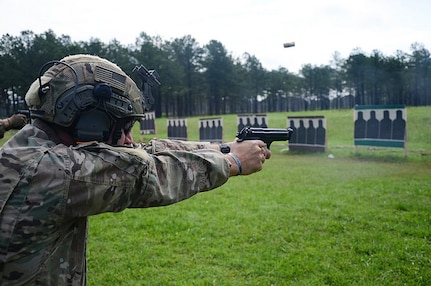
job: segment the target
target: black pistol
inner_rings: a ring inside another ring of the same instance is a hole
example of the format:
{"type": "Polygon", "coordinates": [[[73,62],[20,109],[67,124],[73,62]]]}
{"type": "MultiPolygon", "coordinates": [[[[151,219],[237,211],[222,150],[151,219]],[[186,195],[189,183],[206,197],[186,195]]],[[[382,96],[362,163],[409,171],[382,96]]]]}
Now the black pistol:
{"type": "Polygon", "coordinates": [[[20,114],[25,115],[28,123],[32,122],[31,121],[31,118],[30,111],[25,109],[20,109],[22,110],[18,110],[13,114],[20,114]]]}
{"type": "Polygon", "coordinates": [[[261,128],[245,127],[240,131],[239,131],[236,137],[238,142],[241,142],[245,140],[261,140],[266,143],[268,149],[270,149],[270,146],[273,141],[285,141],[290,140],[293,129],[291,128],[283,129],[261,128]]]}

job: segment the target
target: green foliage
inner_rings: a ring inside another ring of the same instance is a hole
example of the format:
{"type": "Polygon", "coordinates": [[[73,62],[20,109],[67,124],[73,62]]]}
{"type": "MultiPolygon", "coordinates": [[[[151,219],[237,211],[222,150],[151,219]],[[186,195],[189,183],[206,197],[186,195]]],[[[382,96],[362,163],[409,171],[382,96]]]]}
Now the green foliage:
{"type": "MultiPolygon", "coordinates": [[[[285,151],[285,144],[274,144],[272,158],[266,162],[263,170],[251,176],[233,178],[218,190],[200,194],[190,199],[171,206],[147,209],[131,209],[117,214],[104,214],[90,218],[88,254],[89,285],[426,285],[431,279],[431,178],[431,144],[431,109],[427,108],[408,108],[409,152],[406,159],[401,149],[361,149],[356,154],[353,145],[353,119],[351,110],[304,113],[299,115],[325,115],[328,126],[328,151],[324,153],[294,153],[285,151]],[[327,158],[330,152],[335,158],[327,158]]],[[[235,116],[224,116],[225,138],[232,141],[236,123],[235,116]]],[[[287,113],[268,114],[270,127],[285,127],[287,113]]],[[[166,133],[165,120],[160,118],[156,129],[162,138],[166,133]]],[[[189,130],[196,126],[198,118],[190,118],[189,130]]],[[[193,131],[188,135],[195,140],[199,135],[193,131]]],[[[135,125],[135,133],[140,131],[135,125]]]]}
{"type": "Polygon", "coordinates": [[[346,60],[335,54],[331,64],[320,66],[314,66],[305,62],[298,74],[291,73],[285,67],[270,71],[266,70],[255,56],[246,52],[240,57],[234,58],[220,42],[211,39],[207,44],[202,45],[189,35],[169,41],[163,40],[158,36],[152,37],[142,32],[133,44],[124,45],[115,39],[105,44],[95,37],[87,41],[75,42],[67,35],[57,36],[51,29],[41,34],[36,34],[31,31],[23,31],[19,36],[3,35],[0,40],[0,116],[10,115],[18,109],[17,104],[21,103],[30,84],[37,78],[39,70],[43,64],[51,60],[58,60],[67,55],[81,53],[94,54],[112,61],[118,65],[127,73],[131,73],[136,64],[143,64],[150,69],[156,69],[161,77],[162,86],[154,90],[156,117],[166,116],[185,117],[219,114],[252,113],[309,110],[324,110],[332,108],[351,108],[356,104],[405,104],[411,106],[422,106],[431,105],[430,53],[422,44],[416,43],[412,44],[410,53],[398,51],[396,56],[385,56],[376,50],[370,55],[365,54],[359,50],[355,50],[346,60]],[[8,91],[16,94],[16,98],[11,99],[8,91]]]}

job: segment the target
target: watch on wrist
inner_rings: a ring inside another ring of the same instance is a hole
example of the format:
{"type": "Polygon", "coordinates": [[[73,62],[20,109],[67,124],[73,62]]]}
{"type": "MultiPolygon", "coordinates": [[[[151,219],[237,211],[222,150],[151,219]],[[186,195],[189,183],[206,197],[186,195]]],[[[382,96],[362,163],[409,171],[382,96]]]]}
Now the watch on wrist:
{"type": "Polygon", "coordinates": [[[230,153],[231,150],[230,149],[229,145],[222,143],[224,144],[220,144],[220,150],[223,154],[227,154],[230,153]]]}

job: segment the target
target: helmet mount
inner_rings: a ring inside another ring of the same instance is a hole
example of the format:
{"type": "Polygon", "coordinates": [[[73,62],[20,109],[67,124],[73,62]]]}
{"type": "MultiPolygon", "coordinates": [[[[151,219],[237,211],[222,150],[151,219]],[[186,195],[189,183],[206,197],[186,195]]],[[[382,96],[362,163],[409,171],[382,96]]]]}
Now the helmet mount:
{"type": "Polygon", "coordinates": [[[142,103],[145,109],[146,110],[150,110],[155,101],[153,95],[152,97],[151,87],[154,86],[160,86],[161,84],[159,80],[159,76],[157,72],[154,70],[149,70],[142,65],[135,67],[132,72],[136,73],[139,77],[141,81],[142,103]]]}

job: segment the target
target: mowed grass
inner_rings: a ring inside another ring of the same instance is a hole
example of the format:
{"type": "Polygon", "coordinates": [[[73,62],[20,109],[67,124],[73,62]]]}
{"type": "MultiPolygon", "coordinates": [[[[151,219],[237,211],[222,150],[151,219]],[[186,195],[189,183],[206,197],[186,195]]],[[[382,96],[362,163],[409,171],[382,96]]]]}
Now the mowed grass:
{"type": "MultiPolygon", "coordinates": [[[[168,207],[127,210],[121,213],[100,215],[90,218],[88,257],[89,285],[427,285],[431,279],[431,154],[431,107],[408,109],[408,156],[404,157],[403,149],[393,148],[360,148],[356,154],[353,144],[353,115],[351,110],[268,114],[270,127],[281,128],[286,127],[286,116],[302,115],[325,115],[328,127],[328,151],[324,153],[293,153],[285,150],[286,143],[273,143],[273,157],[265,163],[264,170],[254,175],[234,178],[217,190],[199,194],[188,200],[168,207]],[[330,153],[335,158],[327,158],[330,153]]],[[[223,116],[225,140],[233,140],[236,133],[236,115],[223,116]]],[[[198,118],[188,120],[189,140],[198,140],[198,118]]],[[[166,119],[157,119],[157,137],[166,138],[166,119]]],[[[139,136],[139,128],[135,127],[135,137],[148,141],[150,136],[139,136]]]]}
{"type": "MultiPolygon", "coordinates": [[[[90,218],[88,245],[88,285],[429,285],[431,276],[431,107],[408,108],[408,153],[406,158],[401,148],[360,148],[356,154],[353,144],[353,110],[342,110],[268,114],[269,126],[273,128],[285,128],[287,116],[308,115],[325,115],[327,121],[328,149],[326,153],[303,153],[286,151],[286,143],[277,142],[272,145],[272,158],[266,162],[262,171],[251,176],[231,178],[225,185],[214,191],[199,194],[190,199],[171,206],[147,209],[130,209],[123,212],[98,215],[90,218]]],[[[236,133],[236,115],[223,116],[225,140],[233,140],[236,133]]],[[[198,118],[189,118],[188,125],[190,140],[198,140],[198,118]]],[[[157,119],[157,137],[166,138],[166,119],[157,119]]],[[[151,136],[139,136],[139,126],[134,127],[135,138],[146,142],[151,136]]]]}
{"type": "Polygon", "coordinates": [[[234,178],[218,190],[198,195],[191,199],[169,207],[141,210],[130,210],[117,214],[107,214],[91,218],[89,241],[89,285],[427,285],[431,278],[431,246],[430,242],[431,196],[430,163],[389,163],[377,161],[364,161],[353,158],[329,159],[323,156],[286,155],[276,155],[266,163],[265,170],[253,176],[234,178]]]}

